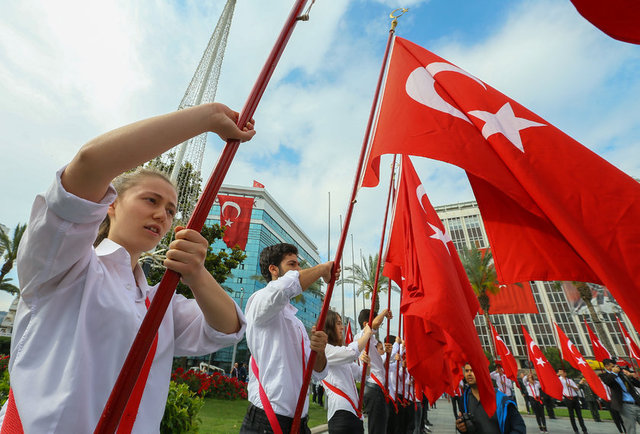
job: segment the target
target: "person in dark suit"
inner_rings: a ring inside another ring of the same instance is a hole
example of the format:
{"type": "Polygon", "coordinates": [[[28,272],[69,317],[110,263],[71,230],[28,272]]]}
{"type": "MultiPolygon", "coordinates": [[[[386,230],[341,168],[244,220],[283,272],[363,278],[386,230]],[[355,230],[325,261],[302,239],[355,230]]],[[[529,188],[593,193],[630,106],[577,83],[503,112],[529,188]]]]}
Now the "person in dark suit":
{"type": "Polygon", "coordinates": [[[635,388],[640,386],[640,381],[629,374],[621,374],[619,366],[611,359],[606,359],[602,361],[606,372],[599,375],[602,380],[611,390],[611,409],[619,412],[622,418],[627,434],[636,434],[636,422],[640,422],[640,396],[635,388]]]}

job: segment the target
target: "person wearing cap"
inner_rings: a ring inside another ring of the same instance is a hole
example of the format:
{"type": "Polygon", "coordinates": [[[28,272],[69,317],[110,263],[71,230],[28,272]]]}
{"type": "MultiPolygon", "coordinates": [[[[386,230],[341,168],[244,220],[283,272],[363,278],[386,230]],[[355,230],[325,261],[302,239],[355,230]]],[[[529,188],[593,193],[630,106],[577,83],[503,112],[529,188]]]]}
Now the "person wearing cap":
{"type": "Polygon", "coordinates": [[[613,359],[604,359],[603,364],[606,371],[600,375],[601,380],[611,389],[611,408],[621,414],[627,434],[636,434],[636,423],[640,423],[640,396],[635,388],[640,386],[640,382],[629,373],[625,373],[621,374],[620,366],[617,365],[613,359]]]}

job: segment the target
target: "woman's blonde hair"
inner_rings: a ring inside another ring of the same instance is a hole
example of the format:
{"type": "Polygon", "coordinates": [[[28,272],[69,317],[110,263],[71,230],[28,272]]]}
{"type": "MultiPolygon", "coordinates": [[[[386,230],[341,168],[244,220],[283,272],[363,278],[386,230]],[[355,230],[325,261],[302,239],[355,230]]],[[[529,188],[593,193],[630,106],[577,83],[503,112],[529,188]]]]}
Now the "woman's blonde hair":
{"type": "MultiPolygon", "coordinates": [[[[126,172],[113,179],[112,184],[117,192],[118,196],[122,196],[127,190],[136,185],[144,178],[153,177],[159,178],[164,180],[171,185],[177,190],[175,185],[167,175],[159,170],[151,168],[138,167],[138,168],[130,172],[126,172]]],[[[96,239],[94,242],[94,247],[98,246],[109,234],[110,226],[110,220],[108,214],[100,225],[96,239]]]]}

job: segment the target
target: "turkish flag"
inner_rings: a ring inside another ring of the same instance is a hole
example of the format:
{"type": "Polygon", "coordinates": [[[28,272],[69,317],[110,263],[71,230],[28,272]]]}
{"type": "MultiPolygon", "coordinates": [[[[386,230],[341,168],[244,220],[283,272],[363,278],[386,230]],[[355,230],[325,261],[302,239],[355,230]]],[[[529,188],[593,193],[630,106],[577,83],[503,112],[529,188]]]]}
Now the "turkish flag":
{"type": "Polygon", "coordinates": [[[459,68],[430,52],[404,39],[396,37],[388,71],[385,89],[363,179],[363,186],[377,186],[380,155],[388,153],[418,155],[452,163],[466,170],[483,218],[492,250],[499,281],[504,284],[534,280],[553,281],[565,280],[600,283],[606,286],[635,324],[640,328],[640,257],[636,252],[640,242],[640,184],[526,108],[459,68]]]}
{"type": "Polygon", "coordinates": [[[345,345],[349,345],[353,340],[353,337],[350,323],[349,321],[345,334],[345,345]]]}
{"type": "Polygon", "coordinates": [[[254,197],[245,197],[218,195],[220,210],[220,225],[226,228],[225,229],[223,240],[228,247],[232,248],[237,245],[241,250],[245,250],[247,242],[252,210],[254,202],[254,197]]]}
{"type": "Polygon", "coordinates": [[[479,340],[473,321],[479,306],[452,241],[430,203],[408,156],[403,156],[399,185],[396,194],[394,214],[384,271],[385,275],[395,280],[402,289],[401,305],[400,309],[405,319],[405,336],[408,371],[423,384],[428,386],[424,392],[430,400],[452,390],[457,383],[463,365],[469,361],[474,370],[484,408],[491,415],[495,410],[495,395],[489,375],[488,363],[479,340]]]}
{"type": "Polygon", "coordinates": [[[558,334],[560,346],[563,358],[570,363],[573,367],[581,372],[593,392],[603,399],[608,400],[612,399],[607,391],[605,386],[593,370],[584,359],[574,344],[566,335],[558,325],[554,323],[558,334]]]}
{"type": "Polygon", "coordinates": [[[497,294],[492,294],[488,293],[490,304],[490,312],[492,315],[499,314],[508,314],[539,313],[533,296],[531,287],[529,282],[522,282],[520,287],[516,284],[509,284],[501,287],[497,294]]]}
{"type": "Polygon", "coordinates": [[[558,400],[563,400],[563,387],[552,365],[549,363],[539,347],[532,339],[523,324],[522,326],[523,332],[527,346],[529,360],[533,363],[536,372],[542,389],[546,394],[558,400]]]}
{"type": "Polygon", "coordinates": [[[587,323],[585,318],[584,322],[589,334],[592,345],[594,356],[597,361],[601,362],[605,359],[612,359],[611,353],[605,348],[601,342],[598,337],[587,323]]]}
{"type": "Polygon", "coordinates": [[[506,376],[513,381],[517,383],[518,382],[517,373],[518,369],[517,364],[515,358],[509,349],[506,344],[497,332],[493,324],[491,322],[490,324],[493,338],[497,353],[500,358],[503,369],[506,376]]]}
{"type": "Polygon", "coordinates": [[[253,180],[253,187],[256,188],[260,188],[264,189],[266,187],[263,184],[255,180],[253,180]]]}
{"type": "Polygon", "coordinates": [[[601,0],[570,0],[581,15],[599,29],[611,37],[618,40],[636,44],[640,44],[640,2],[637,0],[608,0],[605,2],[601,0]]]}
{"type": "Polygon", "coordinates": [[[629,356],[630,358],[635,359],[638,364],[640,364],[640,349],[636,343],[632,339],[628,332],[622,323],[616,314],[616,319],[621,330],[624,336],[625,341],[627,345],[629,356]]]}

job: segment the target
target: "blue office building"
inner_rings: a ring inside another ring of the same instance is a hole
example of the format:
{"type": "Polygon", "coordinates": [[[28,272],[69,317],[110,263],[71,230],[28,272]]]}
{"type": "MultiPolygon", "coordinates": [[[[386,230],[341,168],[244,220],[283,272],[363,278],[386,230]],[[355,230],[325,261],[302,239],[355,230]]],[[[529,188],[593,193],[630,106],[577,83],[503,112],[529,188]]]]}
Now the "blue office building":
{"type": "MultiPolygon", "coordinates": [[[[255,278],[260,275],[259,258],[260,252],[267,246],[283,242],[295,245],[299,251],[299,258],[312,266],[321,262],[317,247],[265,189],[259,188],[223,185],[220,190],[220,194],[232,196],[253,197],[254,201],[247,243],[245,251],[247,257],[244,261],[222,285],[231,290],[231,294],[243,311],[247,300],[255,292],[266,285],[255,278]]],[[[297,315],[309,330],[315,324],[322,306],[322,298],[305,292],[303,301],[292,301],[293,305],[298,309],[297,315]]],[[[189,366],[196,366],[203,361],[222,368],[228,373],[232,364],[234,347],[223,349],[209,356],[189,359],[189,366]]],[[[237,345],[235,361],[247,364],[250,356],[245,338],[237,345]]],[[[216,200],[206,221],[209,226],[220,222],[220,206],[216,200]]],[[[214,244],[214,250],[228,249],[221,239],[214,244]]]]}

